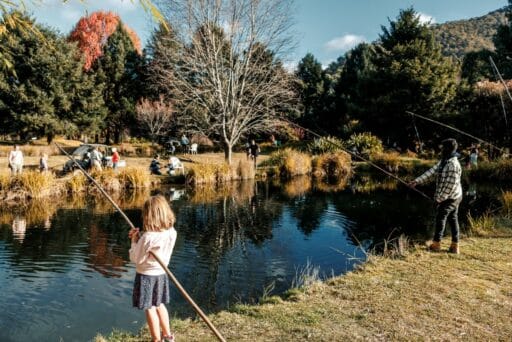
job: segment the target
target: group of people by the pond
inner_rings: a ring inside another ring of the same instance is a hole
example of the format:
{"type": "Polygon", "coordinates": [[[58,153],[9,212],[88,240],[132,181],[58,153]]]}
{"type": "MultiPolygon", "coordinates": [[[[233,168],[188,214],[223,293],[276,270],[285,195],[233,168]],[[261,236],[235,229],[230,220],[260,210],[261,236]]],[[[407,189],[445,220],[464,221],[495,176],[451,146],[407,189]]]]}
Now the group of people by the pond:
{"type": "MultiPolygon", "coordinates": [[[[181,170],[182,174],[184,174],[184,167],[180,159],[174,156],[171,156],[166,167],[169,175],[175,175],[178,170],[181,170]]],[[[149,169],[151,174],[156,175],[162,175],[162,171],[160,170],[164,167],[162,167],[160,161],[160,155],[156,154],[158,155],[155,155],[150,164],[149,169]]]]}

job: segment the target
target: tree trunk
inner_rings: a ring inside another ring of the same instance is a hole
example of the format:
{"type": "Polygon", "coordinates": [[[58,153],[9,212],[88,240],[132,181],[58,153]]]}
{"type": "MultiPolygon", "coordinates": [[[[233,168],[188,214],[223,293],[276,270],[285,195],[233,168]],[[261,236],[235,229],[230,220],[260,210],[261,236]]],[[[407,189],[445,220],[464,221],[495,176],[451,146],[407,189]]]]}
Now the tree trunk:
{"type": "Polygon", "coordinates": [[[232,145],[225,143],[224,145],[225,161],[229,164],[227,165],[231,165],[232,161],[232,145]]]}

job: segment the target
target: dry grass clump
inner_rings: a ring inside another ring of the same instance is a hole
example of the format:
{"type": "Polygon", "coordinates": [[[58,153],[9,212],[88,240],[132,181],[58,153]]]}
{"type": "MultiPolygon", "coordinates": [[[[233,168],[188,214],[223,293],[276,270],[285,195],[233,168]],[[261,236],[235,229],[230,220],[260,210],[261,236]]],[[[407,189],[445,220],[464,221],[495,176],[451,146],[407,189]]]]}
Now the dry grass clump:
{"type": "Polygon", "coordinates": [[[0,173],[0,191],[4,191],[9,189],[11,182],[11,177],[9,173],[0,173]]]}
{"type": "Polygon", "coordinates": [[[345,179],[349,177],[352,172],[351,161],[351,157],[348,153],[341,151],[333,153],[326,153],[318,156],[314,158],[312,163],[313,171],[313,175],[318,178],[339,179],[345,179]]]}
{"type": "Polygon", "coordinates": [[[505,216],[509,218],[512,218],[512,191],[504,191],[500,199],[503,207],[502,211],[505,216]]]}
{"type": "Polygon", "coordinates": [[[478,166],[467,171],[469,176],[472,180],[491,180],[494,182],[500,182],[511,183],[512,179],[512,159],[506,159],[492,162],[484,162],[478,163],[478,166]]]}
{"type": "MultiPolygon", "coordinates": [[[[89,174],[93,177],[101,187],[105,190],[109,192],[117,192],[121,190],[122,186],[120,181],[116,173],[111,169],[105,169],[101,171],[94,170],[89,174]]],[[[90,184],[90,188],[93,192],[97,191],[97,187],[93,184],[90,184]]]]}
{"type": "Polygon", "coordinates": [[[133,189],[144,188],[149,186],[151,181],[150,176],[147,170],[142,168],[129,167],[122,169],[119,173],[119,178],[121,185],[125,188],[133,189]]]}
{"type": "Polygon", "coordinates": [[[195,185],[202,184],[221,184],[237,180],[246,180],[255,178],[255,170],[252,162],[240,160],[238,164],[230,165],[223,163],[211,163],[195,164],[191,165],[186,177],[186,183],[195,185]]]}
{"type": "Polygon", "coordinates": [[[45,172],[41,173],[36,171],[27,171],[19,175],[13,180],[16,184],[21,190],[26,192],[27,196],[31,198],[36,198],[48,195],[56,190],[57,186],[54,174],[50,172],[45,172]]]}
{"type": "Polygon", "coordinates": [[[286,178],[291,178],[295,176],[310,174],[312,170],[312,160],[310,155],[298,151],[290,148],[286,148],[275,152],[270,155],[269,159],[262,163],[263,166],[273,167],[277,167],[279,170],[279,176],[286,178]]]}
{"type": "Polygon", "coordinates": [[[371,161],[378,166],[390,172],[394,172],[394,173],[398,172],[401,164],[400,154],[395,151],[384,153],[378,153],[371,156],[371,161]]]}
{"type": "Polygon", "coordinates": [[[512,221],[510,217],[502,216],[494,216],[488,213],[487,213],[475,218],[470,214],[468,214],[468,224],[467,228],[469,236],[476,237],[508,237],[512,235],[512,221]]]}
{"type": "Polygon", "coordinates": [[[66,180],[66,187],[69,193],[76,193],[84,191],[86,188],[87,183],[87,179],[83,173],[81,172],[75,172],[72,177],[66,180]]]}

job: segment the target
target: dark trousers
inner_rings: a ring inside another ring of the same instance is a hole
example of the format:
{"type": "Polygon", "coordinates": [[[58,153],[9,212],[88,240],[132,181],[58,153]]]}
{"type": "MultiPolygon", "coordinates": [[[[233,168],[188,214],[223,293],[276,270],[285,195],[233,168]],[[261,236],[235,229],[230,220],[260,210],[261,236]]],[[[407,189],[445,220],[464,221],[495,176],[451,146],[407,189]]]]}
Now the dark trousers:
{"type": "Polygon", "coordinates": [[[458,209],[462,199],[462,196],[457,199],[449,199],[442,202],[438,204],[436,218],[436,228],[433,240],[437,242],[441,242],[447,221],[451,227],[452,242],[458,243],[459,237],[458,209]]]}

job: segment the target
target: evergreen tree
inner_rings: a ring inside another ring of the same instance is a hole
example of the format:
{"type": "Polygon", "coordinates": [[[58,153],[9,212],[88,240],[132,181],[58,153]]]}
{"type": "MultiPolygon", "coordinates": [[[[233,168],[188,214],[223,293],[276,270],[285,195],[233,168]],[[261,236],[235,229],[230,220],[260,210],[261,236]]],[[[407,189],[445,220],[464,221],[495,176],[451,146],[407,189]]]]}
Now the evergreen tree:
{"type": "Polygon", "coordinates": [[[108,39],[103,49],[103,53],[101,57],[97,59],[93,69],[96,75],[97,83],[104,85],[103,96],[108,112],[105,123],[106,127],[106,143],[110,143],[111,137],[115,143],[119,143],[121,139],[121,135],[135,124],[135,105],[138,98],[141,87],[141,77],[143,66],[143,59],[137,52],[127,32],[120,21],[116,30],[108,39]]]}
{"type": "MultiPolygon", "coordinates": [[[[92,129],[91,122],[99,122],[104,111],[102,99],[98,97],[98,91],[102,90],[89,81],[89,76],[84,75],[76,47],[58,36],[47,28],[36,25],[38,35],[27,29],[16,27],[10,32],[9,37],[4,36],[0,39],[0,43],[9,54],[10,61],[13,66],[13,73],[9,74],[0,73],[0,121],[3,133],[16,134],[23,139],[32,135],[39,136],[47,136],[49,143],[55,134],[64,132],[71,134],[87,127],[92,129]]],[[[29,25],[35,25],[32,19],[27,16],[19,14],[29,25]]]]}
{"type": "MultiPolygon", "coordinates": [[[[386,142],[392,143],[396,142],[403,147],[410,147],[416,138],[411,119],[405,112],[410,111],[433,117],[437,117],[449,106],[455,95],[457,82],[458,69],[451,59],[444,57],[441,52],[441,46],[435,39],[431,30],[427,25],[420,22],[419,15],[412,8],[400,11],[396,21],[390,21],[390,27],[384,29],[372,58],[373,69],[363,75],[358,76],[357,92],[349,101],[349,105],[352,116],[360,119],[365,128],[380,136],[386,142]]],[[[432,134],[425,138],[434,138],[432,134]]]]}
{"type": "Polygon", "coordinates": [[[322,100],[325,92],[324,77],[321,63],[309,52],[299,63],[297,68],[296,75],[300,81],[300,92],[303,108],[303,112],[299,120],[302,125],[313,128],[318,127],[318,114],[322,109],[322,100]]]}

